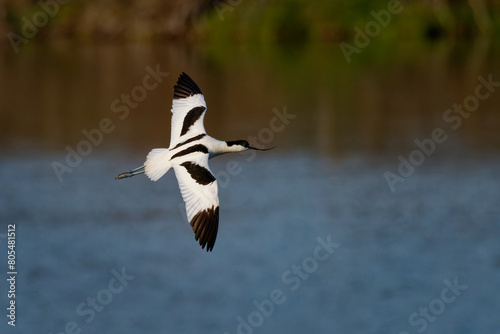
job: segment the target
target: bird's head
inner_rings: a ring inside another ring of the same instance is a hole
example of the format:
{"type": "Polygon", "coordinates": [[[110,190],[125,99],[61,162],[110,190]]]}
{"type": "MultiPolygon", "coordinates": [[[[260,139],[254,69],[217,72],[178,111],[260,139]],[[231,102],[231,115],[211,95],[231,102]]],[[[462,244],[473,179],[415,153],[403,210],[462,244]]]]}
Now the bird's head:
{"type": "Polygon", "coordinates": [[[262,148],[257,148],[250,146],[248,142],[245,140],[236,140],[234,141],[226,141],[228,148],[233,152],[238,152],[245,151],[249,149],[262,151],[266,151],[271,149],[275,147],[260,149],[262,148]]]}

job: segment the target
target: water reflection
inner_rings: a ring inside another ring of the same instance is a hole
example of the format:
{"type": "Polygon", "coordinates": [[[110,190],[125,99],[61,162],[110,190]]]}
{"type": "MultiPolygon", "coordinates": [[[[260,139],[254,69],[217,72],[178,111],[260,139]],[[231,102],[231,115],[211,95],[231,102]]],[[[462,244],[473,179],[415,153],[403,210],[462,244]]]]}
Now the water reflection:
{"type": "MultiPolygon", "coordinates": [[[[119,146],[129,149],[141,149],[168,145],[172,88],[180,71],[188,72],[199,84],[205,94],[209,108],[206,127],[216,137],[232,139],[249,137],[270,124],[273,109],[285,107],[298,117],[283,136],[275,136],[281,147],[313,148],[322,152],[335,155],[356,152],[375,154],[396,152],[411,148],[415,138],[428,136],[435,127],[449,126],[442,120],[445,111],[474,93],[478,76],[486,77],[491,73],[497,81],[498,65],[487,42],[480,40],[471,46],[438,44],[430,46],[415,59],[400,55],[388,61],[370,61],[347,64],[338,49],[333,46],[287,47],[271,51],[248,48],[225,49],[225,55],[208,48],[179,45],[85,45],[59,44],[28,49],[16,56],[3,49],[2,58],[0,132],[2,147],[9,150],[37,148],[63,151],[66,145],[74,146],[84,138],[82,131],[96,129],[103,118],[109,118],[115,127],[106,137],[100,149],[119,146]],[[134,107],[126,117],[113,111],[111,105],[124,94],[130,95],[134,87],[141,85],[149,67],[157,67],[171,74],[134,107]]],[[[451,149],[466,146],[478,150],[495,150],[500,144],[498,133],[500,117],[495,108],[499,103],[500,94],[492,93],[463,123],[457,131],[452,133],[451,149]]]]}

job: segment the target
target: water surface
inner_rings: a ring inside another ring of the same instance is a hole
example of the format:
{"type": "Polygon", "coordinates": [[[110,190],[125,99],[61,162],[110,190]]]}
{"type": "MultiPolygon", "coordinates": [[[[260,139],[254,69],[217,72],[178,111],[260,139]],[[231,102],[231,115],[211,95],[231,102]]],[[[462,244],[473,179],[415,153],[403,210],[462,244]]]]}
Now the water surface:
{"type": "Polygon", "coordinates": [[[7,52],[1,53],[0,100],[1,153],[0,168],[0,245],[6,245],[6,225],[15,223],[18,230],[18,325],[7,332],[63,333],[67,325],[87,333],[155,333],[159,332],[208,333],[344,332],[399,333],[477,333],[498,331],[498,302],[500,250],[497,243],[499,208],[499,92],[493,91],[455,128],[444,117],[448,109],[474,95],[481,78],[500,79],[496,51],[479,43],[464,49],[447,45],[433,45],[413,57],[397,55],[382,62],[367,49],[364,58],[348,65],[337,47],[319,46],[282,47],[272,50],[240,47],[225,52],[176,44],[164,46],[75,45],[59,44],[48,47],[33,47],[15,57],[7,52]],[[208,106],[206,129],[212,136],[223,139],[249,139],[268,147],[278,145],[273,151],[218,157],[209,163],[218,180],[221,206],[219,235],[212,254],[201,250],[184,218],[182,201],[173,172],[154,184],[142,176],[115,182],[115,174],[139,166],[151,148],[168,146],[172,87],[182,70],[194,78],[204,92],[208,106]],[[157,67],[168,74],[135,106],[121,102],[122,95],[142,92],[145,76],[157,67]],[[429,152],[403,177],[398,170],[402,159],[415,162],[420,149],[415,140],[428,145],[429,152]],[[452,302],[442,302],[443,289],[456,282],[459,287],[452,302]],[[428,144],[434,130],[441,128],[447,139],[428,144]],[[392,189],[385,176],[388,171],[401,178],[392,189]],[[419,313],[422,306],[431,310],[432,322],[419,313]],[[122,290],[118,286],[116,273],[126,273],[122,290]],[[54,166],[66,166],[63,173],[55,172],[54,166]],[[335,245],[330,251],[322,246],[329,241],[335,245]]]}

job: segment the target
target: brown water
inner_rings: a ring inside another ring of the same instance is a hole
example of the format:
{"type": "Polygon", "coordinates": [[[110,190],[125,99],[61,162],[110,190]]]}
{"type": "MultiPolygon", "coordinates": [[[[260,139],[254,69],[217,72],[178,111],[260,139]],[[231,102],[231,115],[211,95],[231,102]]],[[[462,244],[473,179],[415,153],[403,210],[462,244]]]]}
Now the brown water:
{"type": "MultiPolygon", "coordinates": [[[[348,64],[336,46],[282,47],[272,50],[239,47],[222,53],[209,49],[188,47],[184,45],[83,45],[59,44],[50,46],[26,48],[16,56],[7,47],[0,55],[0,138],[4,151],[49,149],[62,152],[67,145],[74,147],[85,138],[81,131],[99,128],[101,120],[108,118],[111,123],[96,151],[112,149],[119,147],[144,150],[154,146],[168,146],[172,89],[179,73],[183,70],[194,78],[205,94],[209,109],[205,127],[213,136],[228,139],[247,138],[270,126],[274,108],[297,116],[286,127],[286,135],[277,133],[272,139],[283,148],[305,148],[333,155],[362,152],[367,154],[396,153],[413,147],[414,139],[430,137],[434,127],[445,127],[450,139],[446,141],[447,151],[467,148],[494,153],[500,146],[499,92],[494,92],[477,106],[468,118],[463,117],[457,129],[449,129],[459,121],[444,122],[443,114],[456,103],[462,104],[468,95],[474,95],[479,76],[500,81],[500,63],[487,42],[478,42],[473,45],[431,45],[416,57],[397,55],[382,61],[371,57],[348,64]],[[170,74],[146,84],[156,87],[146,91],[142,86],[148,67],[170,74]],[[129,107],[122,100],[122,94],[132,94],[129,107]]],[[[269,132],[263,131],[261,140],[269,141],[269,132]]],[[[275,124],[275,130],[281,129],[280,124],[275,124]]]]}

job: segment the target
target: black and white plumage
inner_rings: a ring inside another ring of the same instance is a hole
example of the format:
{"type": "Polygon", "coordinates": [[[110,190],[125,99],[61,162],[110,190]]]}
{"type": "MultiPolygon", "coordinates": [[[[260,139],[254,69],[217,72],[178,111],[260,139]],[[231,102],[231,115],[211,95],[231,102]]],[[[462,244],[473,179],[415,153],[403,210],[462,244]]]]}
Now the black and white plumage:
{"type": "Polygon", "coordinates": [[[188,220],[200,245],[208,251],[212,251],[216,239],[219,222],[219,205],[217,181],[209,167],[208,160],[220,154],[245,151],[249,149],[268,150],[251,147],[246,140],[228,141],[221,141],[207,135],[203,123],[207,108],[204,97],[199,87],[188,75],[183,72],[174,87],[174,95],[172,105],[171,136],[169,148],[153,149],[148,155],[144,165],[129,172],[119,174],[115,179],[121,179],[144,173],[153,181],[158,181],[170,168],[174,170],[185,205],[188,220]]]}

